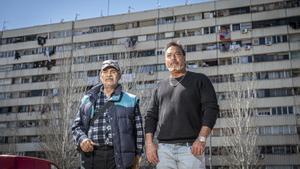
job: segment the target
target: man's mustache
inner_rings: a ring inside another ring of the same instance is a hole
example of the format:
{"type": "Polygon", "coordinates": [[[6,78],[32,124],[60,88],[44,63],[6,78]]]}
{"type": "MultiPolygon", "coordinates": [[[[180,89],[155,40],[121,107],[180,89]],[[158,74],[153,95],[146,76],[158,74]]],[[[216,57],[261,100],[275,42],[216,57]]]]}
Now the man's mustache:
{"type": "Polygon", "coordinates": [[[170,65],[179,65],[179,63],[177,62],[171,62],[170,65]]]}

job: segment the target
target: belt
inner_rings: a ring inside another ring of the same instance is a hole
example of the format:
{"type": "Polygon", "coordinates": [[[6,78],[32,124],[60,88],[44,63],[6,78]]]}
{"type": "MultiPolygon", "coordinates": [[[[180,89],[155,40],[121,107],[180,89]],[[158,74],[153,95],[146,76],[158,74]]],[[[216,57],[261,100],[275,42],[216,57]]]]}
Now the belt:
{"type": "Polygon", "coordinates": [[[192,143],[186,142],[184,143],[174,143],[175,145],[184,146],[192,146],[194,144],[192,143]]]}
{"type": "Polygon", "coordinates": [[[179,143],[168,143],[160,142],[158,143],[167,144],[181,146],[189,146],[189,147],[193,145],[194,144],[189,142],[179,143]]]}
{"type": "Polygon", "coordinates": [[[113,150],[113,146],[107,145],[94,145],[94,150],[113,150]]]}

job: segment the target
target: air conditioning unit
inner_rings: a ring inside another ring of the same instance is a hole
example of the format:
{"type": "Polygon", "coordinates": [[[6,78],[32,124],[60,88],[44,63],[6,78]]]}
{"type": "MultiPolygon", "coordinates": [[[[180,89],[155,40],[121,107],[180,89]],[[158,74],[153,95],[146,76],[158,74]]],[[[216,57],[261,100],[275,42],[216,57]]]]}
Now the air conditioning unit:
{"type": "Polygon", "coordinates": [[[251,45],[246,45],[245,48],[245,50],[250,50],[251,49],[251,45]]]}
{"type": "Polygon", "coordinates": [[[249,30],[247,29],[243,29],[242,32],[244,34],[248,33],[249,30]]]}

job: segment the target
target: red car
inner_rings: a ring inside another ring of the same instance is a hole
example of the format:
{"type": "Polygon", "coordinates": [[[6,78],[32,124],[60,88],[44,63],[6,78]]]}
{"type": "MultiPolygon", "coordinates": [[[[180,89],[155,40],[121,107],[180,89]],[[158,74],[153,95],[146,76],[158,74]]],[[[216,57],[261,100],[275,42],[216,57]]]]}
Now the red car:
{"type": "Polygon", "coordinates": [[[43,159],[32,157],[25,156],[7,155],[0,155],[0,168],[3,169],[58,169],[58,168],[53,162],[43,159]]]}

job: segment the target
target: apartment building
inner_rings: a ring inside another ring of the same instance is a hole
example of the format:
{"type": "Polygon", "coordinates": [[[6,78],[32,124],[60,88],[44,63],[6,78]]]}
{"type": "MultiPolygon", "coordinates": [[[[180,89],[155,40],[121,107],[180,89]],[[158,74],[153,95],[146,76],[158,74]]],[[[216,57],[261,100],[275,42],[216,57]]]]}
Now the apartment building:
{"type": "Polygon", "coordinates": [[[57,83],[64,58],[72,58],[72,64],[71,71],[74,78],[81,82],[82,86],[90,86],[96,83],[98,79],[98,71],[102,61],[108,59],[116,59],[120,61],[124,71],[122,82],[128,85],[133,93],[142,93],[142,102],[146,102],[150,92],[158,80],[169,77],[164,62],[163,51],[165,44],[171,41],[179,41],[184,45],[187,52],[187,66],[190,71],[200,72],[208,75],[216,89],[221,111],[216,125],[211,136],[211,141],[207,143],[210,148],[206,153],[211,154],[211,158],[207,158],[207,166],[211,163],[214,169],[226,168],[226,164],[219,160],[226,135],[224,121],[228,116],[228,89],[224,86],[233,81],[238,67],[241,81],[246,84],[251,80],[255,81],[255,90],[257,94],[254,106],[255,112],[252,116],[256,119],[259,153],[262,157],[261,168],[270,169],[300,169],[300,163],[300,0],[221,0],[195,4],[157,9],[139,12],[88,19],[2,31],[0,37],[0,153],[14,152],[22,155],[43,156],[43,152],[39,146],[40,134],[36,129],[45,124],[40,120],[40,116],[48,111],[58,109],[60,103],[53,103],[50,108],[46,98],[59,96],[59,91],[57,83]]]}

